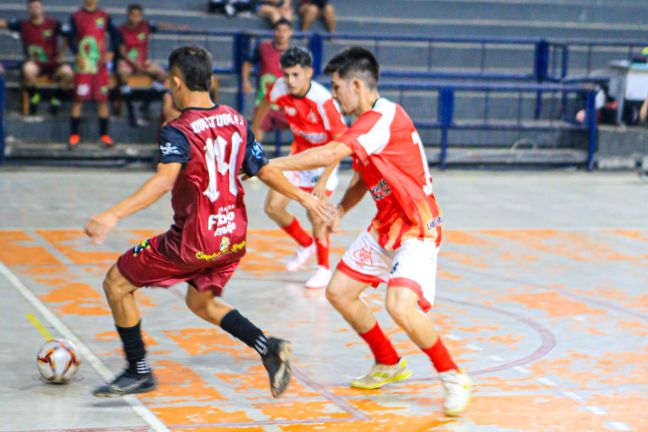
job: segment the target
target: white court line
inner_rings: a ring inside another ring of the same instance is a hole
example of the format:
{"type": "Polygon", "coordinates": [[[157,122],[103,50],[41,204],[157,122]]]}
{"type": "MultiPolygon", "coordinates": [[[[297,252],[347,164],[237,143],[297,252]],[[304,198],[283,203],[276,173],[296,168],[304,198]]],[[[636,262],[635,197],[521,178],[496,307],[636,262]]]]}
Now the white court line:
{"type": "Polygon", "coordinates": [[[467,344],[466,346],[465,344],[465,348],[469,349],[473,351],[482,351],[482,348],[476,345],[471,344],[467,344]]]}
{"type": "Polygon", "coordinates": [[[553,387],[556,386],[556,383],[551,380],[547,378],[538,378],[537,381],[547,386],[553,387]]]}
{"type": "Polygon", "coordinates": [[[624,423],[618,422],[608,422],[607,425],[618,431],[630,431],[633,429],[624,423]]]}
{"type": "Polygon", "coordinates": [[[531,372],[528,369],[521,366],[515,366],[513,369],[518,372],[521,373],[525,374],[529,374],[531,372]]]}
{"type": "MultiPolygon", "coordinates": [[[[42,316],[47,321],[66,339],[70,340],[77,347],[81,354],[98,374],[107,382],[114,376],[95,354],[55,315],[23,284],[4,263],[0,262],[0,272],[14,287],[42,316]]],[[[138,399],[132,395],[128,395],[122,397],[143,420],[156,432],[170,432],[168,428],[138,399]]]]}
{"type": "Polygon", "coordinates": [[[576,393],[569,391],[566,391],[562,392],[562,394],[567,397],[576,401],[582,401],[583,399],[581,396],[576,393]]]}
{"type": "Polygon", "coordinates": [[[488,357],[492,360],[500,362],[504,360],[502,357],[495,355],[488,355],[488,357]]]}
{"type": "Polygon", "coordinates": [[[443,335],[443,338],[447,339],[452,340],[458,341],[462,339],[462,338],[454,334],[450,333],[443,335]]]}
{"type": "Polygon", "coordinates": [[[586,406],[585,408],[589,411],[596,415],[602,416],[607,414],[607,412],[603,409],[597,406],[586,406]]]}

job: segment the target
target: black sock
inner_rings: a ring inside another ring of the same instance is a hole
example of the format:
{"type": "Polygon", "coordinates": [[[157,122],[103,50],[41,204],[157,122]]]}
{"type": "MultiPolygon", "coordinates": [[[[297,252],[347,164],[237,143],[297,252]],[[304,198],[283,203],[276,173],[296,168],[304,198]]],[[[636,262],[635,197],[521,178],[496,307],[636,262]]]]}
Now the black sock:
{"type": "Polygon", "coordinates": [[[132,90],[130,86],[126,85],[122,85],[120,88],[121,93],[127,109],[127,114],[129,122],[129,125],[134,126],[136,125],[136,119],[134,111],[133,103],[132,98],[132,90]]]}
{"type": "Polygon", "coordinates": [[[30,86],[26,88],[29,100],[29,111],[30,115],[34,115],[37,111],[39,101],[40,97],[36,97],[37,93],[37,90],[35,86],[30,86]]]}
{"type": "Polygon", "coordinates": [[[80,118],[75,117],[71,117],[70,120],[70,125],[71,135],[75,135],[78,134],[80,121],[80,118]]]}
{"type": "Polygon", "coordinates": [[[101,136],[106,135],[108,134],[108,130],[109,118],[104,118],[100,117],[99,120],[99,135],[101,136]]]}
{"type": "Polygon", "coordinates": [[[146,374],[151,372],[151,368],[146,359],[146,351],[142,337],[140,326],[141,321],[132,327],[122,327],[116,326],[117,330],[122,341],[124,350],[128,364],[127,372],[134,374],[146,374]]]}
{"type": "Polygon", "coordinates": [[[267,353],[267,339],[263,332],[246,318],[240,314],[237,310],[231,310],[221,321],[221,328],[257,351],[261,356],[265,356],[267,353]]]}

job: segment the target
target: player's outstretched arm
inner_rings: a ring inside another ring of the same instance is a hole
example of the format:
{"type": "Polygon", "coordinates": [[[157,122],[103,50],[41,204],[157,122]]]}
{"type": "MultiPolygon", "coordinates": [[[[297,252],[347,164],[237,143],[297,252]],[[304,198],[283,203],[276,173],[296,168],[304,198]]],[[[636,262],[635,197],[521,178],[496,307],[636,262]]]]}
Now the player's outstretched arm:
{"type": "Polygon", "coordinates": [[[101,244],[105,239],[108,233],[117,225],[118,221],[151,205],[172,189],[182,167],[182,163],[160,163],[155,174],[149,180],[130,196],[109,209],[92,217],[85,227],[85,232],[92,240],[95,244],[101,244]]]}
{"type": "Polygon", "coordinates": [[[303,152],[289,156],[272,159],[270,163],[282,171],[295,171],[326,167],[330,165],[339,163],[343,158],[352,154],[352,149],[344,143],[332,141],[326,145],[309,149],[303,152]]]}
{"type": "Polygon", "coordinates": [[[264,132],[261,126],[263,120],[271,108],[270,102],[265,98],[263,98],[255,109],[253,121],[251,128],[254,135],[259,142],[262,142],[264,137],[264,132]]]}
{"type": "Polygon", "coordinates": [[[291,199],[298,201],[305,209],[315,213],[326,222],[330,222],[335,210],[330,204],[298,188],[288,181],[280,170],[270,164],[266,164],[260,169],[256,175],[260,180],[271,188],[291,199]]]}

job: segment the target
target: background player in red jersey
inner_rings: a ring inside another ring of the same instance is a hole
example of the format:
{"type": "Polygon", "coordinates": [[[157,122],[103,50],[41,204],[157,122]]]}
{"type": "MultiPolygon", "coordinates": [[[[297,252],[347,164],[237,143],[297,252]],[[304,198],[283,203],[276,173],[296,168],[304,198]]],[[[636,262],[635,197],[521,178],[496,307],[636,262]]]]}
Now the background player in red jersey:
{"type": "MultiPolygon", "coordinates": [[[[144,125],[148,123],[136,118],[131,97],[132,93],[131,88],[128,84],[129,78],[136,74],[148,76],[154,80],[153,89],[162,92],[165,88],[163,83],[166,78],[166,73],[160,66],[148,58],[149,39],[151,34],[156,32],[160,29],[169,29],[178,27],[164,23],[157,24],[151,21],[145,20],[142,6],[138,4],[130,4],[127,8],[127,22],[119,27],[120,40],[118,45],[119,59],[117,63],[117,72],[120,83],[120,91],[126,103],[130,126],[140,124],[144,125]]],[[[150,101],[146,101],[141,107],[146,117],[150,117],[148,110],[150,101]]]]}
{"type": "Polygon", "coordinates": [[[344,255],[327,289],[327,297],[331,303],[369,345],[375,357],[375,364],[367,374],[352,380],[352,387],[374,390],[388,383],[403,380],[411,375],[405,360],[399,357],[392,344],[384,334],[370,309],[359,297],[368,286],[387,281],[386,308],[393,319],[431,360],[445,388],[444,413],[451,416],[460,415],[470,402],[471,384],[469,377],[457,367],[435,330],[432,322],[426,313],[434,300],[437,256],[442,234],[442,217],[432,190],[428,166],[421,140],[410,118],[401,106],[379,96],[376,85],[379,77],[379,66],[372,53],[362,48],[354,47],[340,52],[329,61],[324,71],[332,76],[332,92],[346,114],[354,114],[358,119],[342,136],[327,145],[284,158],[273,160],[273,164],[285,170],[308,169],[334,164],[346,156],[352,156],[356,173],[338,207],[338,218],[355,206],[369,190],[376,204],[377,212],[368,229],[360,234],[344,255]]]}
{"type": "Polygon", "coordinates": [[[28,0],[27,5],[27,11],[29,16],[28,20],[12,19],[8,21],[0,20],[0,29],[5,28],[20,33],[21,39],[26,60],[22,67],[22,75],[24,84],[29,96],[29,113],[32,115],[36,113],[41,97],[36,88],[37,78],[42,75],[50,76],[58,84],[59,92],[50,100],[50,111],[55,114],[60,107],[63,92],[69,90],[72,84],[73,74],[71,67],[63,62],[63,57],[67,46],[63,38],[63,43],[59,45],[59,36],[63,36],[62,27],[59,21],[45,16],[42,0],[28,0]]]}
{"type": "MultiPolygon", "coordinates": [[[[242,71],[243,92],[248,95],[253,89],[250,79],[251,70],[254,64],[257,69],[257,84],[258,88],[255,100],[255,108],[265,99],[271,85],[279,78],[283,76],[280,62],[280,58],[284,51],[290,47],[291,40],[293,33],[292,23],[285,19],[281,19],[273,24],[274,32],[272,41],[265,41],[258,44],[249,59],[243,64],[242,71]]],[[[259,126],[263,132],[288,129],[289,124],[284,111],[275,105],[265,114],[259,126]]]]}
{"type": "Polygon", "coordinates": [[[147,207],[171,190],[174,222],[169,231],[146,241],[123,254],[107,273],[103,285],[128,360],[128,368],[112,382],[95,390],[95,396],[110,396],[144,392],[154,389],[156,384],[146,357],[140,329],[140,316],[133,294],[140,287],[148,286],[167,287],[185,280],[189,285],[185,302],[190,310],[205,320],[220,327],[258,352],[269,374],[272,394],[276,397],[284,391],[290,379],[290,345],[287,341],[265,336],[262,331],[230,306],[217,299],[245,253],[247,222],[243,188],[238,175],[240,169],[248,176],[256,176],[269,186],[298,201],[308,209],[325,217],[329,209],[327,204],[293,186],[277,169],[269,165],[260,145],[255,139],[242,115],[229,107],[214,105],[209,96],[212,71],[211,57],[204,49],[197,47],[182,47],[173,51],[169,58],[171,90],[176,106],[182,110],[181,116],[163,128],[160,137],[161,162],[156,173],[136,192],[110,209],[93,217],[86,227],[86,234],[99,244],[120,219],[147,207]]]}
{"type": "Polygon", "coordinates": [[[108,133],[109,115],[109,108],[108,103],[110,78],[109,73],[109,64],[112,60],[113,56],[112,48],[115,43],[115,32],[109,15],[103,10],[98,8],[98,0],[84,0],[83,7],[76,12],[70,17],[69,24],[70,43],[73,52],[76,56],[76,70],[74,82],[74,96],[71,114],[71,129],[68,145],[71,150],[80,142],[79,128],[83,102],[88,101],[95,101],[98,105],[100,142],[108,147],[114,144],[108,133]]]}
{"type": "MultiPolygon", "coordinates": [[[[291,47],[282,54],[280,61],[284,76],[276,81],[272,86],[264,101],[258,106],[252,129],[259,140],[263,139],[261,120],[272,104],[276,104],[286,112],[294,138],[291,153],[298,153],[315,146],[322,146],[343,133],[346,129],[343,119],[329,91],[320,84],[311,80],[313,73],[311,52],[301,47],[291,47]]],[[[312,236],[304,230],[295,216],[286,209],[290,199],[271,189],[268,194],[265,205],[266,214],[297,242],[299,246],[297,252],[287,264],[287,271],[295,271],[301,267],[312,253],[317,253],[318,268],[314,274],[306,283],[306,288],[325,288],[331,277],[329,261],[329,236],[327,231],[321,229],[322,221],[312,213],[308,214],[312,227],[312,236]]],[[[332,194],[337,184],[337,162],[327,167],[286,173],[287,177],[297,186],[322,198],[332,194]]]]}

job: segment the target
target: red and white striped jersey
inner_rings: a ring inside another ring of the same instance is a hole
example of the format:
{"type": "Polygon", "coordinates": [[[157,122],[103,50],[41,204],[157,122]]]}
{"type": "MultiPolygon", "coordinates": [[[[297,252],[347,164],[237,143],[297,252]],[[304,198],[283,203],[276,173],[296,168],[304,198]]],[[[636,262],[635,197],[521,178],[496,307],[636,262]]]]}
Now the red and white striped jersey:
{"type": "Polygon", "coordinates": [[[397,249],[403,241],[410,238],[430,239],[440,245],[442,234],[441,227],[442,223],[441,212],[434,196],[426,157],[420,137],[409,116],[401,106],[381,97],[376,102],[371,110],[365,113],[337,140],[346,144],[353,150],[354,168],[358,172],[373,198],[378,210],[369,227],[377,235],[379,244],[386,249],[397,249]]]}

